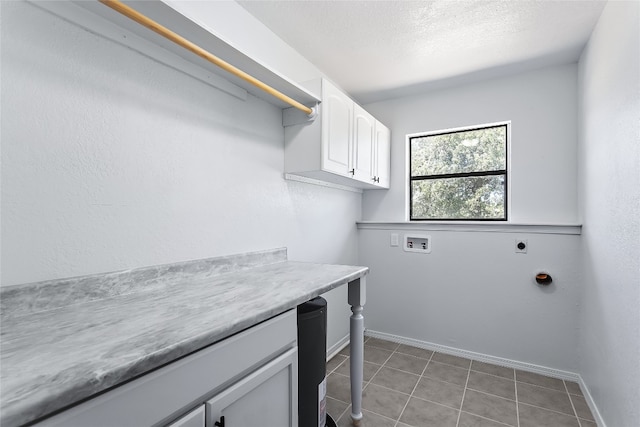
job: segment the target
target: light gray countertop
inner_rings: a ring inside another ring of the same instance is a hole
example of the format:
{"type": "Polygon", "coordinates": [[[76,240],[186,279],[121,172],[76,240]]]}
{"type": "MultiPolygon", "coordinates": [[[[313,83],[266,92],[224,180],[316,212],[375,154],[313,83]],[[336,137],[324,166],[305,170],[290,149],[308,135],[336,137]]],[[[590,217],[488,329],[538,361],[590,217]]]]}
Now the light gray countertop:
{"type": "Polygon", "coordinates": [[[362,277],[368,273],[367,267],[318,264],[286,261],[286,249],[204,260],[11,287],[1,290],[2,307],[0,352],[1,362],[0,368],[1,402],[0,424],[6,427],[20,425],[44,416],[223,339],[283,312],[327,291],[362,277]]]}

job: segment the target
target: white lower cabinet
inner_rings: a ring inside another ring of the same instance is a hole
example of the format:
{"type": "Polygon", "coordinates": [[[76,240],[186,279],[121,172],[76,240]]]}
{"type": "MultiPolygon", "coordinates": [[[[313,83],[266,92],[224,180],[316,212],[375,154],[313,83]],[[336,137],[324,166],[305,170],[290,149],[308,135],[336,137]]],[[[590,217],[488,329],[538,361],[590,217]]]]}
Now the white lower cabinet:
{"type": "Polygon", "coordinates": [[[214,397],[206,403],[207,411],[207,427],[263,427],[267,426],[282,427],[292,427],[297,424],[297,349],[292,349],[214,397]]]}
{"type": "Polygon", "coordinates": [[[177,420],[166,426],[168,427],[203,427],[205,424],[205,405],[200,405],[199,407],[184,415],[177,420]]]}
{"type": "Polygon", "coordinates": [[[298,427],[297,410],[297,315],[294,309],[259,324],[174,362],[35,424],[36,427],[143,427],[147,426],[190,427],[250,427],[257,426],[298,427]]]}

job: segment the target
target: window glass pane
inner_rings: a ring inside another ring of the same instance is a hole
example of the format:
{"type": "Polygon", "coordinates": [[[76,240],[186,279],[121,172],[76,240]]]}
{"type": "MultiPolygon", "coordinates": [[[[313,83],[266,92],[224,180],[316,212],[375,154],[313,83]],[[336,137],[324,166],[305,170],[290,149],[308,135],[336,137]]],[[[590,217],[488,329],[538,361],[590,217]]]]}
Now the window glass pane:
{"type": "Polygon", "coordinates": [[[417,180],[411,182],[412,200],[412,219],[505,219],[505,175],[491,176],[417,180]]]}
{"type": "Polygon", "coordinates": [[[439,135],[411,138],[411,176],[416,176],[502,170],[506,170],[506,126],[500,126],[468,131],[462,131],[439,135]]]}

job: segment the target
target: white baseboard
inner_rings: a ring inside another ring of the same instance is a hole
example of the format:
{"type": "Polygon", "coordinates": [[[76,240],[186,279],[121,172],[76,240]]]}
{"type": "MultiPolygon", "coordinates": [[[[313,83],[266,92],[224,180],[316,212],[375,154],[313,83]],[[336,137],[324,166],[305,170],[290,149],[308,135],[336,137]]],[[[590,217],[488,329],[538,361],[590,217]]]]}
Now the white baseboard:
{"type": "Polygon", "coordinates": [[[365,335],[394,342],[435,351],[446,354],[463,357],[478,361],[540,374],[556,378],[571,380],[577,382],[580,378],[578,374],[566,371],[549,368],[529,363],[516,361],[509,359],[459,349],[442,345],[375,331],[366,330],[365,335]]]}
{"type": "MultiPolygon", "coordinates": [[[[573,381],[578,383],[597,424],[600,427],[607,427],[583,379],[579,374],[571,372],[518,361],[460,349],[433,343],[404,337],[396,335],[380,332],[366,329],[364,334],[370,337],[382,339],[389,341],[461,357],[506,367],[539,374],[560,379],[573,381]]],[[[335,352],[339,351],[347,345],[345,344],[335,352]]],[[[346,338],[348,344],[348,335],[346,338]]]]}
{"type": "Polygon", "coordinates": [[[589,390],[581,376],[580,375],[578,383],[584,396],[587,403],[591,411],[596,423],[598,427],[607,427],[607,426],[594,401],[591,395],[589,390]]]}
{"type": "Polygon", "coordinates": [[[327,360],[330,360],[344,348],[348,345],[350,341],[350,337],[348,333],[346,336],[339,340],[336,344],[332,345],[328,350],[327,348],[327,360]]]}

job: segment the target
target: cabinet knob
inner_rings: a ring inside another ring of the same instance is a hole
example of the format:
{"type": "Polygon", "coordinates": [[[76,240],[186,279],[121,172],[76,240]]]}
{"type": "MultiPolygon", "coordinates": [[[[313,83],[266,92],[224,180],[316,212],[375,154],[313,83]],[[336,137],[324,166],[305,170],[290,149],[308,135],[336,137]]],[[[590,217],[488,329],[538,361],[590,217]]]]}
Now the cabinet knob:
{"type": "Polygon", "coordinates": [[[349,172],[351,175],[355,175],[355,168],[354,168],[349,171],[349,172]]]}
{"type": "Polygon", "coordinates": [[[214,426],[219,427],[225,427],[225,418],[226,417],[222,416],[220,417],[220,421],[216,421],[214,424],[214,426]]]}

